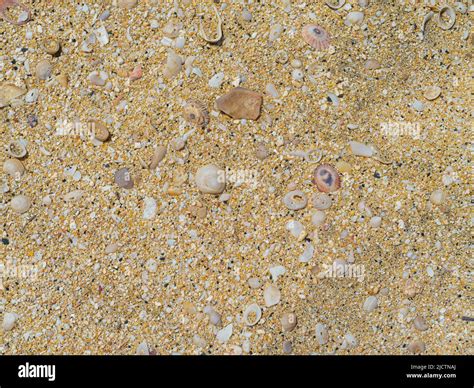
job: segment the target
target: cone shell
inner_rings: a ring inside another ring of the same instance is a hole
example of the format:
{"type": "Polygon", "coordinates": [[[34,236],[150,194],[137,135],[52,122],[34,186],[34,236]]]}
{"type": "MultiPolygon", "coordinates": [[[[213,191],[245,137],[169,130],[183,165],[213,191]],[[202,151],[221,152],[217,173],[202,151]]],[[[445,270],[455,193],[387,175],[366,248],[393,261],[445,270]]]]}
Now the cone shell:
{"type": "Polygon", "coordinates": [[[308,25],[303,28],[302,33],[303,39],[312,47],[317,50],[321,50],[326,49],[330,46],[330,38],[328,33],[322,27],[315,25],[308,25]]]}

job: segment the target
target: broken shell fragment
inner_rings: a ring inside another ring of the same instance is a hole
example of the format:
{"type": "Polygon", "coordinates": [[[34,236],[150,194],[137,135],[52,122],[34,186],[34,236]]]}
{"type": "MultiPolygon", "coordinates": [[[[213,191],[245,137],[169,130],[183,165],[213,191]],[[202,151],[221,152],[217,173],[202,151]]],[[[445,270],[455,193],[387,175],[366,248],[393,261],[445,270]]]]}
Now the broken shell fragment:
{"type": "Polygon", "coordinates": [[[195,100],[190,100],[192,101],[188,101],[184,109],[183,116],[185,120],[189,123],[199,127],[204,127],[208,124],[209,120],[209,114],[204,104],[199,101],[195,100]]]}
{"type": "Polygon", "coordinates": [[[182,68],[183,62],[182,58],[178,55],[172,50],[169,50],[168,53],[166,64],[163,73],[164,77],[169,79],[174,77],[178,75],[182,68]]]}
{"type": "Polygon", "coordinates": [[[23,88],[17,86],[13,84],[5,84],[0,87],[0,108],[6,107],[7,106],[14,100],[20,97],[25,94],[26,94],[27,90],[23,88]]]}
{"type": "Polygon", "coordinates": [[[264,296],[265,304],[268,308],[279,303],[281,298],[281,294],[279,289],[274,285],[273,284],[267,286],[264,291],[264,296]]]}
{"type": "Polygon", "coordinates": [[[203,25],[202,18],[200,19],[199,34],[206,42],[214,44],[218,43],[222,38],[223,37],[222,26],[222,20],[218,10],[216,6],[213,3],[213,8],[217,18],[217,28],[215,36],[212,38],[208,36],[204,29],[203,25]]]}
{"type": "Polygon", "coordinates": [[[243,315],[243,319],[246,325],[249,326],[253,326],[257,324],[261,318],[262,314],[261,308],[260,308],[258,304],[254,303],[253,303],[249,305],[248,305],[245,310],[243,315]]]}
{"type": "Polygon", "coordinates": [[[305,208],[307,204],[307,198],[306,194],[299,190],[295,190],[290,192],[289,192],[284,196],[283,201],[283,202],[288,209],[293,210],[299,210],[305,208]]]}
{"type": "Polygon", "coordinates": [[[164,158],[166,154],[167,150],[165,146],[157,146],[154,151],[151,161],[149,165],[149,169],[153,170],[157,168],[159,164],[164,158]]]}
{"type": "Polygon", "coordinates": [[[438,86],[430,86],[425,89],[424,96],[426,99],[431,101],[434,100],[440,96],[441,92],[441,88],[438,86]]]}
{"type": "Polygon", "coordinates": [[[325,193],[337,191],[341,186],[341,179],[339,174],[337,170],[331,165],[324,164],[319,166],[314,170],[312,182],[317,186],[318,190],[325,193]]]}
{"type": "Polygon", "coordinates": [[[421,31],[423,39],[424,39],[426,32],[428,22],[433,18],[434,14],[435,13],[431,11],[425,15],[422,22],[421,31]]]}
{"type": "Polygon", "coordinates": [[[27,152],[26,148],[24,144],[18,140],[14,140],[9,143],[9,144],[7,148],[7,153],[11,156],[15,158],[20,159],[26,156],[27,152]]]}
{"type": "Polygon", "coordinates": [[[202,167],[197,170],[195,178],[195,181],[198,188],[202,193],[211,194],[220,194],[224,191],[226,184],[225,171],[221,169],[215,165],[210,164],[202,167]]]}
{"type": "Polygon", "coordinates": [[[315,49],[320,50],[327,49],[330,45],[330,39],[329,35],[322,27],[315,25],[308,25],[303,28],[302,33],[303,38],[309,45],[315,49]]]}
{"type": "Polygon", "coordinates": [[[47,60],[42,60],[37,64],[36,69],[36,77],[40,80],[46,80],[51,77],[52,73],[52,67],[51,63],[47,60]]]}
{"type": "Polygon", "coordinates": [[[452,28],[454,25],[456,21],[456,14],[453,8],[449,6],[445,5],[439,11],[437,17],[437,21],[440,28],[444,30],[448,30],[452,28]],[[446,19],[445,17],[447,17],[447,21],[446,19]]]}
{"type": "Polygon", "coordinates": [[[257,120],[260,115],[260,112],[263,99],[262,95],[256,92],[240,87],[236,87],[223,96],[219,97],[216,101],[217,108],[234,119],[242,119],[257,120]]]}
{"type": "Polygon", "coordinates": [[[372,147],[369,146],[359,142],[354,141],[350,141],[349,143],[351,150],[352,153],[356,156],[371,157],[374,155],[374,151],[372,147]]]}
{"type": "Polygon", "coordinates": [[[107,141],[110,136],[110,132],[108,130],[106,126],[103,122],[96,120],[91,120],[90,124],[92,128],[92,132],[94,136],[94,138],[102,142],[103,142],[107,141]]]}

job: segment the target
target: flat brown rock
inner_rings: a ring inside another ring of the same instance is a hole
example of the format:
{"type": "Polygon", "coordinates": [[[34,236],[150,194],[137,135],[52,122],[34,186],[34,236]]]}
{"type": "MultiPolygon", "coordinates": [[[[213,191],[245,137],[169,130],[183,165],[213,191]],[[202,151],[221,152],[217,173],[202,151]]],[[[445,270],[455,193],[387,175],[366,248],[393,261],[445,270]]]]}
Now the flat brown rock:
{"type": "Polygon", "coordinates": [[[217,108],[234,119],[244,119],[257,120],[260,115],[260,112],[263,98],[261,94],[244,88],[236,87],[228,93],[218,98],[216,102],[217,108]]]}

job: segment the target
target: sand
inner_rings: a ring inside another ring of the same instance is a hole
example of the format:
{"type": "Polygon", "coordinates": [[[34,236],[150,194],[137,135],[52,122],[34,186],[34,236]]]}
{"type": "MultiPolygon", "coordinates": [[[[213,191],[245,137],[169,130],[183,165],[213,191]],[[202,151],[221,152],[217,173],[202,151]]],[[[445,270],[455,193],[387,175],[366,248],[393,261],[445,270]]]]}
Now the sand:
{"type": "Polygon", "coordinates": [[[9,84],[38,93],[37,101],[26,93],[0,109],[0,161],[11,158],[4,148],[13,140],[21,140],[29,153],[21,160],[27,172],[18,178],[1,172],[0,222],[1,315],[8,318],[0,337],[0,354],[284,354],[437,354],[472,354],[472,306],[470,242],[472,72],[472,13],[456,12],[456,22],[450,30],[441,29],[434,18],[428,22],[423,40],[421,28],[424,15],[440,8],[409,2],[371,0],[366,8],[351,0],[352,10],[364,12],[362,24],[345,25],[347,9],[332,10],[322,1],[221,1],[216,5],[222,20],[223,39],[217,45],[206,42],[199,34],[199,3],[206,15],[202,28],[213,36],[217,22],[210,2],[140,0],[130,11],[110,2],[22,1],[32,9],[31,20],[22,26],[0,21],[0,86],[9,84]],[[312,195],[319,192],[311,181],[314,169],[322,163],[338,167],[343,185],[330,195],[332,202],[323,225],[312,224],[312,195]],[[238,86],[263,94],[263,103],[258,120],[235,120],[217,110],[214,100],[238,86]],[[227,170],[225,196],[200,193],[194,179],[197,169],[210,163],[227,170]],[[331,47],[317,51],[304,41],[300,30],[307,24],[321,25],[331,37],[331,47]],[[86,128],[91,119],[104,122],[112,136],[104,144],[63,128],[86,128]],[[184,121],[183,112],[187,101],[199,100],[209,113],[209,123],[203,127],[184,121]],[[287,192],[298,189],[308,196],[308,205],[302,210],[289,210],[282,201],[287,192]],[[187,63],[176,76],[165,78],[165,64],[170,48],[187,63]],[[114,183],[115,171],[127,167],[135,185],[129,191],[114,183]],[[377,158],[352,155],[350,140],[377,148],[377,158]],[[16,195],[27,195],[33,203],[26,213],[17,214],[9,204],[16,195]],[[262,318],[251,327],[242,318],[246,305],[259,304],[262,318]],[[167,154],[154,171],[148,168],[155,146],[167,146],[167,154]],[[278,303],[267,308],[263,290],[273,284],[281,293],[278,303]],[[46,80],[36,78],[36,65],[44,59],[53,66],[46,80]],[[295,313],[298,322],[291,331],[283,331],[281,319],[287,313],[295,313]],[[95,86],[87,79],[93,71],[106,72],[104,86],[95,86]],[[94,42],[90,35],[103,26],[108,33],[108,43],[94,42]],[[294,238],[286,227],[291,220],[301,222],[305,230],[294,238]],[[335,262],[351,271],[341,278],[326,271],[335,262]],[[45,51],[45,41],[60,43],[61,51],[53,57],[45,51]],[[431,101],[423,96],[427,87],[439,86],[440,96],[431,101]],[[176,36],[166,38],[164,28],[169,21],[178,26],[176,36]],[[220,71],[225,75],[220,86],[209,87],[209,80],[220,71]],[[298,259],[309,244],[315,252],[307,263],[298,259]],[[144,220],[144,206],[154,201],[158,210],[144,220]],[[140,64],[144,76],[132,82],[128,74],[140,64]],[[376,308],[364,310],[363,305],[371,294],[377,298],[376,308]],[[171,142],[185,135],[185,148],[175,151],[171,142]],[[327,328],[327,340],[315,334],[318,322],[327,328]],[[418,315],[426,322],[426,330],[418,330],[413,323],[418,315]],[[429,200],[434,190],[443,190],[442,201],[429,200]],[[280,25],[282,33],[271,43],[268,36],[280,25]],[[367,60],[377,61],[381,68],[367,70],[367,60]],[[269,152],[266,158],[257,158],[261,145],[269,152]],[[104,22],[98,18],[108,9],[111,15],[104,22]],[[272,83],[279,96],[265,92],[272,83]],[[272,276],[269,268],[276,267],[281,276],[272,276]]]}

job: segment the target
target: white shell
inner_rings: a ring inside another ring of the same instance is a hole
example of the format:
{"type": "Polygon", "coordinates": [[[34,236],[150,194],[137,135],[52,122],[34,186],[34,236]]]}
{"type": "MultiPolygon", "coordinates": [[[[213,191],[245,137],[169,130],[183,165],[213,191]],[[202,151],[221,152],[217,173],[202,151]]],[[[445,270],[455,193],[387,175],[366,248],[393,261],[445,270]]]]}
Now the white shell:
{"type": "Polygon", "coordinates": [[[182,68],[183,62],[182,58],[178,55],[172,50],[168,51],[167,61],[164,69],[163,74],[166,78],[172,78],[178,75],[182,68]]]}
{"type": "Polygon", "coordinates": [[[430,86],[425,89],[424,96],[426,99],[431,101],[434,100],[440,96],[442,90],[441,89],[439,86],[430,86]]]}
{"type": "Polygon", "coordinates": [[[148,355],[150,354],[148,345],[146,341],[144,341],[138,345],[136,350],[136,354],[139,355],[148,355]]]}
{"type": "Polygon", "coordinates": [[[8,145],[7,149],[7,153],[11,156],[15,158],[20,159],[26,156],[27,152],[25,145],[20,141],[18,140],[12,140],[8,145]]]}
{"type": "Polygon", "coordinates": [[[6,159],[3,165],[3,171],[11,176],[16,178],[20,177],[24,174],[25,170],[23,163],[17,159],[6,159]]]}
{"type": "Polygon", "coordinates": [[[437,205],[441,205],[442,203],[446,201],[446,193],[439,189],[440,190],[436,190],[431,193],[430,200],[433,204],[437,205]]]}
{"type": "Polygon", "coordinates": [[[305,229],[303,224],[301,222],[294,220],[290,220],[286,225],[286,229],[290,232],[293,237],[298,238],[303,233],[305,229]]]}
{"type": "Polygon", "coordinates": [[[307,204],[307,198],[306,194],[299,190],[289,191],[285,196],[284,195],[283,202],[288,209],[293,210],[299,210],[305,208],[307,204]]]}
{"type": "Polygon", "coordinates": [[[255,303],[251,303],[253,304],[248,305],[245,310],[243,315],[243,319],[246,325],[249,326],[253,326],[257,324],[261,318],[262,314],[261,308],[255,303]]]}
{"type": "Polygon", "coordinates": [[[151,197],[145,197],[144,200],[144,204],[143,219],[148,220],[153,220],[157,212],[157,203],[155,199],[151,197]]]}
{"type": "Polygon", "coordinates": [[[18,317],[18,314],[8,312],[4,314],[2,327],[3,331],[8,331],[12,330],[18,317]]]}
{"type": "Polygon", "coordinates": [[[372,157],[374,153],[373,149],[369,146],[359,142],[354,141],[350,141],[349,143],[352,153],[357,156],[370,157],[372,157]]]}
{"type": "Polygon", "coordinates": [[[378,216],[373,216],[369,222],[369,223],[372,228],[378,228],[380,227],[382,222],[382,218],[378,216]]]}
{"type": "Polygon", "coordinates": [[[274,285],[269,285],[265,288],[264,293],[265,306],[270,307],[279,303],[281,298],[281,294],[279,289],[274,285]]]}
{"type": "Polygon", "coordinates": [[[283,330],[284,331],[289,332],[295,329],[295,328],[297,324],[297,318],[296,314],[292,313],[286,313],[282,315],[281,322],[283,330]]]}
{"type": "Polygon", "coordinates": [[[280,265],[276,265],[269,268],[269,271],[271,275],[273,281],[276,282],[280,276],[284,275],[286,271],[286,269],[285,267],[280,265]]]}
{"type": "Polygon", "coordinates": [[[315,249],[312,243],[308,242],[307,241],[306,246],[304,252],[300,255],[299,260],[299,262],[307,263],[308,262],[311,260],[314,254],[315,249]]]}
{"type": "Polygon", "coordinates": [[[17,213],[22,214],[28,211],[31,206],[31,202],[30,198],[24,195],[18,195],[14,197],[13,197],[10,203],[10,208],[17,213]]]}
{"type": "Polygon", "coordinates": [[[326,3],[326,5],[330,8],[334,10],[336,10],[344,6],[345,2],[345,0],[327,0],[326,3]]]}
{"type": "Polygon", "coordinates": [[[315,209],[322,210],[326,210],[330,208],[332,204],[332,200],[330,196],[328,194],[324,193],[315,193],[312,198],[313,202],[313,206],[315,209]]]}
{"type": "Polygon", "coordinates": [[[216,337],[217,340],[222,343],[226,343],[230,338],[232,334],[233,329],[233,325],[231,324],[229,324],[229,325],[220,330],[217,334],[216,337]]]}
{"type": "Polygon", "coordinates": [[[437,17],[437,21],[440,28],[444,30],[448,30],[452,28],[454,25],[456,21],[456,14],[453,8],[449,6],[443,6],[439,11],[437,17]],[[443,20],[442,16],[446,14],[449,18],[449,20],[447,21],[443,20]]]}
{"type": "Polygon", "coordinates": [[[195,181],[198,188],[202,193],[211,194],[220,194],[224,191],[226,184],[225,175],[225,171],[221,169],[215,165],[211,164],[202,167],[197,170],[195,178],[195,181]]]}

